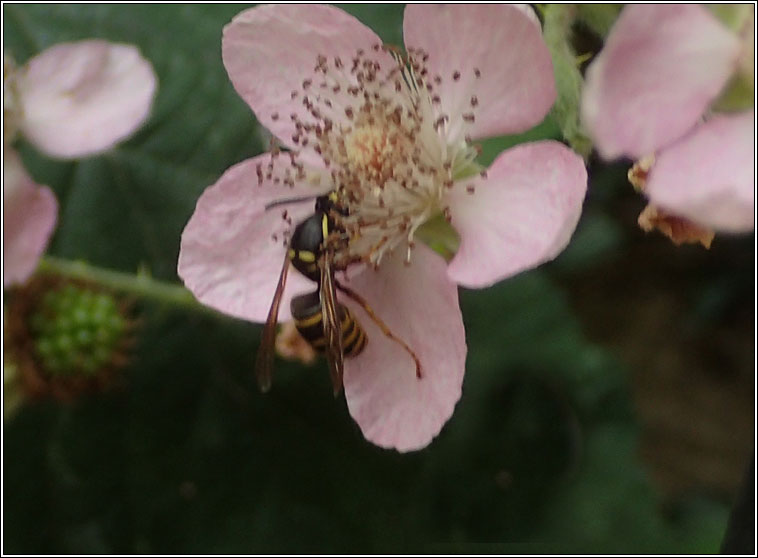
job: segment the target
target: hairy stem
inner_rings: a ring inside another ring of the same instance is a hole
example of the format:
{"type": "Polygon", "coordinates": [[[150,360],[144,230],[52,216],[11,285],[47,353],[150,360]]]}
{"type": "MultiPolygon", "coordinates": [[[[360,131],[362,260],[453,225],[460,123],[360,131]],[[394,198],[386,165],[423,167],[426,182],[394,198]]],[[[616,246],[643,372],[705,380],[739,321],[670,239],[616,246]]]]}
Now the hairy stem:
{"type": "Polygon", "coordinates": [[[82,280],[98,284],[116,291],[132,295],[152,301],[187,309],[211,314],[217,316],[223,315],[198,302],[188,290],[180,285],[155,279],[145,272],[140,272],[133,274],[101,268],[82,261],[73,261],[46,255],[40,262],[38,272],[58,275],[65,278],[82,280]]]}

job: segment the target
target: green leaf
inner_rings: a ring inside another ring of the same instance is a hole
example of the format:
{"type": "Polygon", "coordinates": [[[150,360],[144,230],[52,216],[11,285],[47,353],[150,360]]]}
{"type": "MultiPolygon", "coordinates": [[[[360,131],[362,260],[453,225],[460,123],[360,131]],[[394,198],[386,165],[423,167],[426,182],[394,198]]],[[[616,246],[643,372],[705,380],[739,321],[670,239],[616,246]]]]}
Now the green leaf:
{"type": "Polygon", "coordinates": [[[101,156],[70,163],[48,161],[29,146],[22,146],[22,154],[35,179],[54,188],[61,201],[60,223],[51,250],[55,255],[87,260],[96,264],[131,271],[144,264],[158,277],[174,278],[180,234],[194,208],[196,197],[231,165],[262,151],[253,114],[233,89],[221,62],[221,29],[241,8],[235,5],[188,5],[183,7],[164,5],[4,5],[5,44],[20,63],[55,43],[94,37],[137,44],[145,57],[154,65],[160,85],[150,119],[133,138],[101,156]]]}
{"type": "Polygon", "coordinates": [[[584,24],[601,38],[605,38],[618,17],[623,7],[621,4],[579,4],[577,7],[577,19],[584,24]]]}

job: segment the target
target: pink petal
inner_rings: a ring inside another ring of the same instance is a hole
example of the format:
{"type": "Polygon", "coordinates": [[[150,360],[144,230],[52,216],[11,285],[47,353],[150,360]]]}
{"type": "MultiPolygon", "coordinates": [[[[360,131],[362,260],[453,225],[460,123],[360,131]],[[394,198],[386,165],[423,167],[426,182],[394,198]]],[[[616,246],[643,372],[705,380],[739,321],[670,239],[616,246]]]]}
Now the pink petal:
{"type": "Polygon", "coordinates": [[[587,175],[582,159],[562,144],[554,141],[543,141],[519,145],[502,153],[487,171],[487,178],[467,181],[475,186],[475,193],[469,195],[462,184],[457,184],[448,196],[453,226],[461,236],[461,243],[458,251],[448,268],[449,278],[467,287],[483,287],[552,259],[565,248],[578,222],[587,185],[587,175]]]}
{"type": "Polygon", "coordinates": [[[3,279],[4,287],[25,281],[33,272],[51,237],[57,218],[57,201],[52,191],[47,186],[38,186],[27,173],[20,158],[16,152],[10,149],[4,149],[3,170],[3,279]]]}
{"type": "Polygon", "coordinates": [[[474,112],[475,122],[467,125],[466,131],[473,139],[520,132],[535,126],[544,118],[556,98],[552,61],[538,25],[520,8],[504,5],[425,5],[412,4],[405,9],[404,34],[406,46],[425,50],[429,55],[427,66],[431,77],[440,76],[442,81],[437,90],[441,100],[441,112],[451,117],[451,129],[462,115],[474,112]],[[475,95],[478,105],[473,109],[471,100],[475,95]],[[461,75],[456,81],[453,76],[457,71],[461,75]],[[481,75],[480,79],[474,74],[477,69],[481,75]]]}
{"type": "Polygon", "coordinates": [[[346,359],[344,385],[349,411],[360,427],[366,439],[380,446],[405,451],[423,448],[436,436],[451,415],[461,393],[466,354],[465,332],[458,303],[457,287],[445,276],[445,262],[431,250],[420,245],[414,250],[411,266],[404,265],[402,254],[396,253],[385,259],[377,273],[369,269],[351,280],[349,286],[364,297],[383,321],[416,352],[421,361],[423,378],[417,379],[413,360],[398,344],[388,339],[362,310],[351,304],[369,340],[364,352],[352,359],[346,359]]]}
{"type": "Polygon", "coordinates": [[[540,21],[533,7],[529,4],[511,4],[511,6],[518,9],[529,18],[529,19],[537,28],[541,33],[542,26],[540,21]]]}
{"type": "Polygon", "coordinates": [[[739,114],[715,116],[686,136],[660,153],[649,175],[646,192],[654,204],[702,225],[724,232],[748,232],[754,230],[755,156],[754,110],[739,114]]]}
{"type": "MultiPolygon", "coordinates": [[[[178,272],[187,287],[199,301],[220,311],[242,319],[258,322],[266,320],[285,257],[284,232],[291,228],[283,217],[284,210],[294,226],[314,212],[315,196],[329,190],[329,186],[320,186],[301,181],[293,188],[282,186],[265,179],[259,185],[256,167],[261,164],[265,176],[267,163],[271,160],[269,154],[264,154],[233,166],[199,198],[196,208],[182,235],[178,266],[178,272]],[[314,200],[272,208],[266,211],[264,205],[275,200],[314,195],[314,200]]],[[[291,268],[279,318],[284,320],[290,317],[289,301],[292,296],[315,288],[313,284],[291,268]]],[[[275,161],[275,171],[280,173],[290,159],[282,153],[275,161]]]]}
{"type": "Polygon", "coordinates": [[[156,86],[156,76],[149,62],[145,60],[134,46],[109,43],[100,39],[55,45],[30,60],[19,78],[19,89],[24,111],[22,133],[41,150],[54,157],[67,158],[81,157],[106,150],[133,133],[143,122],[149,113],[156,86]]]}
{"type": "Polygon", "coordinates": [[[739,39],[723,26],[702,6],[681,4],[671,5],[646,5],[626,6],[610,33],[604,48],[589,68],[583,96],[582,117],[596,143],[597,149],[604,158],[609,159],[624,155],[637,159],[654,152],[678,138],[695,125],[711,102],[717,97],[733,71],[740,51],[739,39]]]}
{"type": "Polygon", "coordinates": [[[334,104],[334,111],[328,114],[328,109],[321,107],[322,114],[330,116],[335,123],[345,119],[344,108],[353,97],[349,96],[346,83],[339,93],[319,88],[324,76],[315,70],[318,55],[324,55],[331,66],[336,56],[345,64],[345,80],[354,80],[349,75],[351,62],[359,48],[388,65],[391,59],[385,54],[372,52],[372,46],[383,43],[378,36],[354,17],[337,8],[320,5],[267,5],[246,10],[237,15],[224,29],[222,48],[224,65],[236,90],[252,109],[260,123],[270,130],[284,145],[297,148],[292,138],[296,128],[290,116],[296,113],[305,122],[314,120],[303,104],[304,82],[308,78],[313,82],[308,89],[311,98],[320,95],[334,104]],[[292,91],[299,92],[296,100],[291,97],[292,91]]]}

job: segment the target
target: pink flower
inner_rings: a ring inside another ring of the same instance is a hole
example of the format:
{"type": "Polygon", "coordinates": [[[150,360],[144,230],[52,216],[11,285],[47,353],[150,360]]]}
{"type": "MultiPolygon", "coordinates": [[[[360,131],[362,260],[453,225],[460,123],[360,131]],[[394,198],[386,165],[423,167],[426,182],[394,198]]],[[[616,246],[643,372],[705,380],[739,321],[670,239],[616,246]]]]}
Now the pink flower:
{"type": "Polygon", "coordinates": [[[157,80],[151,64],[142,57],[135,46],[111,43],[101,40],[86,40],[73,43],[62,43],[53,46],[28,61],[15,77],[15,86],[21,111],[19,130],[29,141],[46,154],[58,158],[78,158],[108,150],[137,130],[148,116],[154,96],[157,80]]]}
{"type": "MultiPolygon", "coordinates": [[[[349,213],[339,220],[351,237],[344,258],[365,262],[337,276],[364,297],[389,328],[412,348],[421,361],[423,378],[417,379],[413,360],[400,345],[386,338],[364,311],[349,300],[341,299],[355,314],[370,340],[362,354],[345,360],[344,389],[349,411],[370,442],[404,451],[425,447],[448,420],[461,394],[466,354],[465,335],[456,286],[483,287],[554,258],[566,245],[578,221],[586,186],[586,173],[581,158],[553,140],[522,145],[501,154],[485,173],[478,173],[471,139],[518,132],[540,123],[555,99],[551,59],[534,19],[520,9],[502,5],[410,5],[405,10],[404,33],[409,65],[401,65],[373,31],[336,7],[277,5],[246,9],[223,30],[223,60],[233,84],[263,124],[291,151],[261,155],[233,166],[203,194],[183,234],[178,269],[187,287],[204,303],[226,313],[252,321],[265,321],[283,262],[288,230],[313,213],[313,201],[265,210],[268,202],[338,191],[349,213]],[[415,232],[431,218],[446,215],[460,236],[460,247],[450,263],[425,246],[414,242],[415,232]]],[[[279,317],[287,320],[292,296],[316,290],[316,284],[291,271],[279,317]]]]}
{"type": "Polygon", "coordinates": [[[655,162],[647,175],[644,189],[654,206],[704,226],[727,232],[753,231],[754,169],[754,109],[721,115],[712,112],[711,107],[735,73],[746,68],[745,56],[752,57],[753,13],[744,21],[748,31],[738,35],[719,22],[703,5],[630,5],[625,8],[609,34],[604,48],[589,67],[583,96],[582,115],[601,155],[607,159],[626,156],[637,160],[654,154],[655,162]]]}
{"type": "Polygon", "coordinates": [[[9,145],[18,131],[45,154],[57,158],[78,158],[107,150],[133,133],[147,119],[156,87],[156,77],[152,67],[133,46],[109,43],[100,39],[55,45],[39,54],[17,70],[9,58],[4,58],[4,138],[3,155],[4,287],[24,281],[33,271],[49,240],[56,222],[57,202],[50,188],[36,185],[24,168],[19,156],[9,145]]]}
{"type": "Polygon", "coordinates": [[[3,287],[25,281],[32,272],[46,247],[55,225],[57,216],[57,201],[52,191],[47,186],[38,186],[28,175],[17,153],[11,149],[4,149],[3,160],[3,264],[4,268],[3,279],[3,287]]]}

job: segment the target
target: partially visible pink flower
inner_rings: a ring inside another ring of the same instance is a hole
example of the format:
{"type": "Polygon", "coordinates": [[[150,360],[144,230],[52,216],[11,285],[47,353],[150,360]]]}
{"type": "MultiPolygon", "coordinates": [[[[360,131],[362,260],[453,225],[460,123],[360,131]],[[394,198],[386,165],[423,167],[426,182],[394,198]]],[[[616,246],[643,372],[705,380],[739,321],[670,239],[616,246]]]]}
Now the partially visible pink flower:
{"type": "MultiPolygon", "coordinates": [[[[625,156],[636,160],[655,154],[655,163],[648,173],[644,191],[655,206],[710,228],[726,232],[745,232],[753,230],[754,176],[754,110],[725,114],[713,114],[711,107],[735,73],[745,68],[745,56],[752,56],[753,35],[732,32],[712,15],[705,6],[677,4],[673,5],[630,5],[625,7],[610,33],[603,49],[588,69],[582,105],[582,116],[600,154],[607,159],[625,156]]],[[[754,14],[752,10],[744,24],[752,30],[754,14]]]]}
{"type": "Polygon", "coordinates": [[[47,155],[58,158],[77,158],[95,154],[110,148],[133,133],[148,116],[156,88],[156,77],[151,65],[142,57],[134,46],[109,43],[100,39],[55,45],[29,60],[23,67],[17,69],[9,56],[4,58],[3,230],[4,286],[22,282],[32,273],[50,238],[56,221],[57,202],[50,188],[37,185],[24,168],[20,158],[10,145],[17,133],[23,134],[30,142],[47,155]]]}
{"type": "MultiPolygon", "coordinates": [[[[362,261],[337,277],[366,299],[388,327],[411,347],[421,361],[423,377],[418,380],[413,361],[400,345],[388,339],[360,307],[337,295],[355,314],[370,339],[364,353],[345,361],[344,389],[349,410],[370,442],[404,451],[425,447],[448,420],[461,394],[466,354],[465,335],[456,286],[483,287],[554,258],[566,245],[578,221],[587,184],[583,161],[559,142],[547,141],[521,145],[500,155],[486,172],[478,173],[472,139],[525,131],[541,121],[556,98],[551,61],[537,22],[520,7],[501,5],[410,5],[405,10],[404,35],[409,65],[400,64],[375,33],[344,11],[328,6],[275,5],[253,8],[238,14],[224,30],[222,47],[224,63],[233,84],[261,122],[291,151],[261,155],[233,166],[202,195],[183,234],[178,269],[187,287],[204,303],[226,313],[257,322],[265,321],[285,256],[289,231],[313,212],[313,202],[266,208],[273,201],[337,191],[348,213],[339,220],[351,241],[340,261],[362,261]],[[433,250],[414,241],[417,229],[439,215],[447,217],[460,236],[460,248],[449,265],[433,250]]],[[[291,271],[279,317],[287,320],[292,296],[315,290],[317,285],[291,271]]]]}
{"type": "Polygon", "coordinates": [[[52,191],[47,186],[39,186],[29,177],[18,155],[14,150],[8,148],[3,151],[3,286],[7,288],[10,284],[23,282],[33,271],[48,242],[56,223],[57,209],[57,201],[52,191]]]}
{"type": "Polygon", "coordinates": [[[55,158],[79,158],[107,150],[126,138],[140,127],[149,114],[156,87],[157,80],[151,64],[141,56],[137,48],[131,45],[115,44],[100,40],[86,40],[73,43],[63,43],[55,45],[29,60],[18,72],[15,78],[16,90],[21,110],[19,130],[28,140],[45,153],[55,158]]]}

